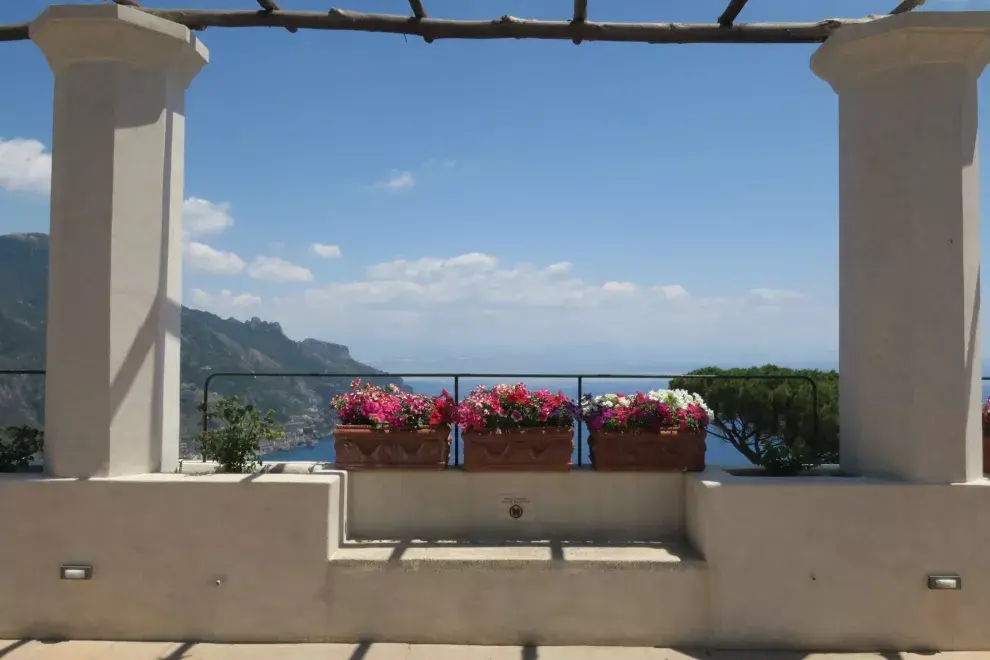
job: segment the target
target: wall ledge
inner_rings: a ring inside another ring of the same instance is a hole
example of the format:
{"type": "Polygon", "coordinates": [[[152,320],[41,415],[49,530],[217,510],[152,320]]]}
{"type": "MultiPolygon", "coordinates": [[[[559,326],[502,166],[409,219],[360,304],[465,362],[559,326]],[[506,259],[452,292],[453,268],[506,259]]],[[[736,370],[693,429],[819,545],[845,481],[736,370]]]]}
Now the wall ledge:
{"type": "Polygon", "coordinates": [[[879,477],[851,476],[838,474],[838,466],[823,466],[806,474],[793,477],[778,477],[738,474],[739,469],[711,467],[702,472],[688,473],[688,478],[706,488],[728,487],[830,487],[891,486],[929,488],[939,488],[952,486],[981,487],[990,487],[990,479],[983,478],[972,481],[947,484],[917,484],[896,479],[879,477]]]}
{"type": "Polygon", "coordinates": [[[248,474],[208,473],[191,474],[179,473],[151,473],[113,477],[89,478],[85,479],[79,478],[51,477],[37,473],[0,473],[0,484],[21,483],[43,484],[82,483],[142,483],[155,484],[194,483],[203,484],[207,483],[220,484],[255,483],[263,484],[274,483],[328,483],[340,480],[343,473],[332,471],[320,472],[322,473],[260,472],[248,474]]]}

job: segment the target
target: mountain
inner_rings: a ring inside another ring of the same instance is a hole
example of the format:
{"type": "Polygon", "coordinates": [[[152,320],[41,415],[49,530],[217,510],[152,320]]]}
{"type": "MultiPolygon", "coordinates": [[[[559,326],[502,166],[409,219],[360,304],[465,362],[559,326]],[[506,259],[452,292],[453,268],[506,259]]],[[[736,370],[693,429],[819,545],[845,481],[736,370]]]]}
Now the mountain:
{"type": "MultiPolygon", "coordinates": [[[[385,373],[352,359],[347,346],[310,339],[295,341],[287,337],[279,324],[254,318],[245,322],[183,307],[181,338],[181,405],[183,446],[188,453],[201,420],[196,407],[202,399],[205,380],[212,373],[227,372],[246,373],[277,372],[381,375],[385,373]]],[[[48,236],[43,234],[0,235],[0,370],[44,369],[48,255],[48,236]]],[[[235,395],[266,410],[273,409],[290,434],[290,440],[298,443],[311,436],[325,437],[333,422],[328,406],[329,398],[347,389],[351,378],[216,377],[210,383],[210,394],[235,395]]],[[[0,374],[0,426],[23,423],[43,428],[43,378],[38,376],[12,376],[0,374]]],[[[397,378],[370,378],[376,382],[403,383],[397,378]]]]}

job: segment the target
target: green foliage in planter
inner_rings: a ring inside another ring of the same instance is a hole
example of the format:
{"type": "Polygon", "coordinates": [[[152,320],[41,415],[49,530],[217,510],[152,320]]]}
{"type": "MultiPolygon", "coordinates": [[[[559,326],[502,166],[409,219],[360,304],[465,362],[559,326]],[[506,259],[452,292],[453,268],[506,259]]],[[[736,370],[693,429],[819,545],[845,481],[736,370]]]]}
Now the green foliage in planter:
{"type": "Polygon", "coordinates": [[[200,413],[206,415],[209,430],[199,432],[197,439],[204,460],[216,461],[223,472],[242,473],[254,470],[262,441],[272,441],[285,437],[275,418],[275,413],[271,410],[263,414],[252,405],[240,403],[236,396],[220,398],[199,406],[200,413]]]}
{"type": "Polygon", "coordinates": [[[721,376],[771,376],[767,379],[683,378],[671,380],[670,387],[698,393],[716,413],[709,434],[726,440],[755,465],[762,465],[770,471],[794,470],[796,465],[810,467],[823,463],[838,463],[839,435],[838,396],[838,372],[806,369],[799,370],[768,365],[760,367],[724,369],[709,367],[696,370],[690,374],[721,376]],[[817,383],[819,424],[817,436],[814,431],[814,408],[812,388],[807,381],[776,378],[784,376],[808,376],[817,383]]]}
{"type": "Polygon", "coordinates": [[[44,436],[43,432],[30,426],[10,426],[0,430],[0,472],[11,472],[29,467],[32,458],[43,450],[44,436]]]}

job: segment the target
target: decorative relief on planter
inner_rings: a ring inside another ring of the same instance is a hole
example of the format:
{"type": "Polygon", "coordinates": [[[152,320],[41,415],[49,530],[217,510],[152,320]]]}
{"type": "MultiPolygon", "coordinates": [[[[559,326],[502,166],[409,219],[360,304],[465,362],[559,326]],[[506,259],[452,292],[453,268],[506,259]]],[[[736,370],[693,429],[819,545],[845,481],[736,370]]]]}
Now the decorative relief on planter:
{"type": "Polygon", "coordinates": [[[450,430],[447,426],[417,430],[377,430],[369,426],[337,425],[334,430],[335,466],[344,469],[443,469],[447,466],[450,449],[450,430]]]}
{"type": "Polygon", "coordinates": [[[588,441],[592,466],[599,471],[701,471],[705,469],[706,431],[691,431],[671,430],[653,431],[642,429],[633,429],[621,431],[600,429],[591,433],[588,441]]]}
{"type": "Polygon", "coordinates": [[[560,428],[527,428],[495,430],[468,430],[463,433],[464,453],[463,470],[468,471],[569,471],[571,463],[571,458],[574,448],[572,427],[560,428]]]}

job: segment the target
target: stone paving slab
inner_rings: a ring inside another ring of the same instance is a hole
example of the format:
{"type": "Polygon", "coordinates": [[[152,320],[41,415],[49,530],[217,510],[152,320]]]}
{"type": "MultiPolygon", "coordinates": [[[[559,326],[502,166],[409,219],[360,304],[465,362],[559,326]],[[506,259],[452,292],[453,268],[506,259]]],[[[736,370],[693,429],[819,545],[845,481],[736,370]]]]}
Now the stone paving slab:
{"type": "Polygon", "coordinates": [[[925,660],[936,658],[947,660],[990,660],[990,652],[902,653],[847,653],[829,654],[790,652],[749,652],[676,650],[656,648],[602,647],[573,647],[447,646],[392,644],[203,644],[164,642],[103,642],[81,641],[52,642],[0,640],[0,659],[5,660],[354,660],[832,660],[925,660]]]}

